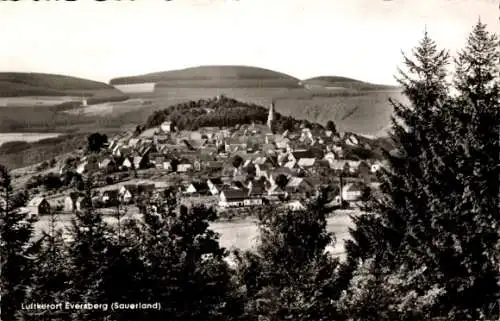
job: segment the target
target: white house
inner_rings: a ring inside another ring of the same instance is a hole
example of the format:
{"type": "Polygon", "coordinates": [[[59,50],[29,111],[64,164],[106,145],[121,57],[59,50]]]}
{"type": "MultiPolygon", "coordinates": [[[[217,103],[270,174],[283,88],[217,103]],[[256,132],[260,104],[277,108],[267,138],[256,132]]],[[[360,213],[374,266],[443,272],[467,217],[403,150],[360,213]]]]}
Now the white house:
{"type": "Polygon", "coordinates": [[[342,192],[342,198],[344,201],[353,202],[358,201],[361,197],[363,193],[363,185],[358,183],[348,183],[343,187],[342,192]]]}
{"type": "Polygon", "coordinates": [[[236,207],[251,206],[255,206],[262,205],[262,198],[258,197],[249,197],[249,191],[245,189],[239,190],[224,190],[220,193],[219,200],[219,207],[236,207]]]}
{"type": "Polygon", "coordinates": [[[132,193],[124,186],[122,186],[119,190],[119,194],[121,199],[125,202],[127,203],[131,201],[133,197],[132,193]]]}
{"type": "Polygon", "coordinates": [[[172,122],[170,121],[167,121],[163,122],[160,126],[160,128],[163,132],[168,133],[172,131],[172,122]]]}
{"type": "Polygon", "coordinates": [[[193,169],[193,165],[192,164],[187,162],[188,161],[181,161],[177,166],[177,172],[185,172],[189,171],[193,169]]]}

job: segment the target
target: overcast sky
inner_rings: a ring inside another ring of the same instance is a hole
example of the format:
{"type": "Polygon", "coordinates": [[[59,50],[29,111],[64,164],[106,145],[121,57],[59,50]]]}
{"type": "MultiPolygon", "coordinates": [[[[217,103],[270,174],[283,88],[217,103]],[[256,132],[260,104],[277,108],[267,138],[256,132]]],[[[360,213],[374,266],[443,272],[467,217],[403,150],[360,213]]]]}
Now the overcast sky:
{"type": "Polygon", "coordinates": [[[401,63],[401,50],[407,51],[419,42],[426,25],[431,37],[453,52],[464,44],[464,40],[479,17],[489,26],[490,31],[499,32],[499,6],[497,0],[225,0],[109,0],[102,2],[91,0],[77,0],[73,2],[21,0],[17,2],[0,1],[0,71],[42,72],[64,74],[108,82],[110,78],[210,64],[230,64],[258,66],[284,72],[301,79],[322,75],[346,76],[377,83],[393,84],[397,65],[401,63]]]}

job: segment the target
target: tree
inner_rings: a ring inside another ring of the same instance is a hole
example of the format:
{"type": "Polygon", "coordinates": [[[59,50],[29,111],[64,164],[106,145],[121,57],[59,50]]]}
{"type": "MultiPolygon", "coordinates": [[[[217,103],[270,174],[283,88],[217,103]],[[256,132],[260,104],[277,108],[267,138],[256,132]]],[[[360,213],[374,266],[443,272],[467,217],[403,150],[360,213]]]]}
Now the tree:
{"type": "Polygon", "coordinates": [[[0,275],[1,313],[2,319],[7,320],[17,320],[22,303],[25,302],[27,286],[31,283],[31,279],[33,268],[33,254],[37,252],[31,240],[33,233],[35,219],[29,218],[27,213],[21,212],[15,207],[12,198],[13,194],[10,175],[6,166],[0,165],[0,267],[1,271],[0,275]]]}
{"type": "Polygon", "coordinates": [[[329,120],[326,124],[326,129],[333,132],[334,134],[337,133],[336,127],[333,121],[329,120]]]}
{"type": "MultiPolygon", "coordinates": [[[[37,267],[33,271],[33,276],[27,301],[30,302],[64,302],[66,294],[68,290],[69,275],[68,266],[68,253],[64,238],[62,228],[56,228],[57,218],[53,210],[50,214],[49,231],[44,231],[40,240],[38,240],[39,248],[34,263],[37,267]]],[[[30,311],[23,311],[24,320],[51,320],[67,320],[70,314],[70,311],[45,311],[45,313],[35,310],[34,312],[30,311]]]]}
{"type": "Polygon", "coordinates": [[[244,161],[242,157],[238,155],[237,155],[233,157],[232,164],[234,168],[238,168],[242,165],[243,161],[244,161]]]}
{"type": "Polygon", "coordinates": [[[325,195],[321,193],[319,197],[308,204],[307,209],[299,212],[283,211],[270,207],[260,217],[259,229],[261,237],[256,252],[236,252],[237,268],[237,278],[244,289],[246,318],[250,320],[336,320],[338,316],[336,302],[340,295],[340,289],[337,283],[336,269],[338,261],[325,252],[326,247],[333,242],[333,235],[326,231],[325,195]]]}
{"type": "Polygon", "coordinates": [[[288,182],[288,178],[283,174],[279,174],[276,178],[275,182],[277,186],[281,188],[281,189],[285,189],[286,186],[288,182]]]}
{"type": "MultiPolygon", "coordinates": [[[[381,175],[383,198],[373,199],[367,204],[365,211],[369,212],[354,219],[355,227],[351,232],[353,239],[345,244],[348,255],[348,264],[355,264],[359,258],[363,260],[374,258],[374,266],[378,269],[387,268],[388,271],[394,271],[404,264],[408,264],[409,270],[429,264],[430,271],[434,272],[436,257],[440,255],[439,250],[433,242],[440,237],[439,232],[430,224],[434,210],[432,201],[435,197],[430,190],[429,161],[435,161],[430,153],[436,128],[432,128],[447,97],[445,78],[449,57],[446,51],[437,49],[436,45],[425,32],[424,38],[413,52],[414,60],[404,56],[405,64],[411,73],[400,71],[401,76],[398,80],[403,87],[403,91],[412,105],[407,107],[401,103],[392,101],[395,115],[393,119],[393,140],[397,142],[401,157],[386,155],[392,167],[381,175]],[[423,251],[431,252],[432,256],[425,255],[423,251]]],[[[425,291],[437,281],[430,276],[418,291],[425,291]]]]}
{"type": "Polygon", "coordinates": [[[456,181],[453,202],[462,222],[458,240],[463,252],[459,257],[467,271],[461,271],[461,280],[454,285],[453,292],[454,296],[449,299],[455,306],[455,314],[460,318],[471,310],[478,309],[485,312],[488,319],[498,318],[500,314],[500,307],[496,306],[496,311],[490,311],[490,307],[498,305],[500,287],[499,258],[500,226],[498,211],[499,185],[498,180],[500,173],[498,158],[500,154],[500,99],[499,95],[500,81],[500,70],[498,62],[500,58],[499,39],[497,35],[488,32],[485,24],[478,21],[468,38],[465,48],[460,51],[455,62],[456,69],[454,86],[457,92],[452,112],[451,138],[447,141],[455,150],[454,160],[451,164],[456,175],[456,181]]]}
{"type": "MultiPolygon", "coordinates": [[[[107,254],[110,246],[110,242],[109,238],[112,233],[109,226],[102,220],[102,216],[97,213],[92,205],[92,175],[90,175],[85,182],[85,199],[88,203],[82,211],[78,211],[72,221],[70,229],[70,233],[72,241],[68,249],[68,253],[69,257],[68,261],[69,277],[68,291],[66,297],[69,302],[107,302],[106,292],[103,288],[103,275],[105,270],[108,265],[107,254]]],[[[108,312],[97,310],[79,310],[74,312],[79,320],[91,320],[102,319],[108,312]]]]}
{"type": "MultiPolygon", "coordinates": [[[[454,320],[479,320],[490,304],[497,300],[498,256],[495,247],[498,243],[498,217],[497,213],[498,181],[498,145],[498,88],[498,73],[493,69],[498,59],[498,53],[494,53],[495,39],[486,35],[483,27],[476,27],[465,51],[459,55],[457,72],[459,97],[451,100],[445,80],[449,58],[446,51],[439,50],[426,33],[419,46],[414,51],[414,59],[404,58],[410,73],[401,73],[400,82],[411,106],[392,101],[397,118],[393,120],[393,138],[397,144],[399,153],[387,156],[391,167],[381,172],[383,196],[377,200],[372,198],[365,209],[370,212],[355,219],[355,228],[351,230],[353,241],[347,242],[348,263],[353,267],[358,259],[366,261],[373,258],[373,270],[395,275],[403,266],[407,275],[420,271],[419,278],[414,287],[414,300],[419,300],[432,290],[439,292],[425,308],[425,319],[444,316],[454,320]]],[[[401,289],[393,295],[402,298],[409,294],[408,289],[401,289]]],[[[400,310],[399,318],[405,317],[400,310]]]]}
{"type": "Polygon", "coordinates": [[[146,310],[138,311],[131,320],[213,320],[230,319],[242,313],[238,303],[232,299],[234,289],[229,268],[224,260],[227,256],[226,251],[220,247],[217,236],[214,232],[208,229],[208,223],[216,218],[215,212],[204,207],[194,207],[190,209],[183,206],[177,209],[170,206],[166,210],[159,213],[146,212],[139,229],[135,229],[141,245],[140,255],[144,258],[143,262],[145,269],[141,274],[137,290],[142,302],[160,302],[162,306],[161,311],[146,310]]]}
{"type": "Polygon", "coordinates": [[[108,140],[107,135],[98,133],[94,133],[88,136],[88,150],[92,152],[99,152],[108,142],[108,140]]]}

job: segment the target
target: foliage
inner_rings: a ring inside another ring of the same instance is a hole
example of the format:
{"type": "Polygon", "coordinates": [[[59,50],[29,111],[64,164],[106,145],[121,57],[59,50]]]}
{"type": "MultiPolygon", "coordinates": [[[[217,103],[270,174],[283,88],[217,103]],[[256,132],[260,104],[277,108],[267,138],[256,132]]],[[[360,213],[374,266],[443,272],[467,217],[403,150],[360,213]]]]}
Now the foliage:
{"type": "Polygon", "coordinates": [[[234,168],[238,168],[242,165],[243,161],[244,161],[242,157],[238,155],[237,155],[233,157],[232,164],[234,168]]]}
{"type": "Polygon", "coordinates": [[[334,122],[331,120],[329,120],[326,124],[326,129],[332,131],[333,133],[337,133],[336,127],[334,122]]]}
{"type": "MultiPolygon", "coordinates": [[[[409,73],[402,72],[400,82],[411,106],[393,102],[396,117],[393,121],[393,138],[400,152],[396,155],[387,155],[391,169],[382,171],[382,198],[371,199],[366,208],[369,213],[355,219],[355,227],[351,232],[353,239],[346,244],[351,272],[359,258],[364,261],[372,257],[377,265],[389,274],[397,273],[404,265],[406,273],[412,274],[423,268],[414,289],[421,296],[436,288],[445,292],[419,313],[428,313],[427,317],[447,317],[454,320],[484,320],[486,311],[498,300],[498,217],[497,213],[498,189],[498,96],[498,44],[493,36],[488,36],[482,25],[478,23],[469,39],[467,47],[459,56],[457,70],[458,97],[452,99],[448,91],[449,85],[445,80],[449,57],[446,51],[438,50],[436,45],[426,34],[414,53],[415,59],[404,58],[409,73]]],[[[407,289],[401,288],[394,298],[400,300],[411,294],[407,289]]],[[[403,319],[405,312],[389,304],[390,311],[403,319]]]]}
{"type": "Polygon", "coordinates": [[[338,316],[337,309],[334,303],[341,293],[337,285],[336,268],[338,262],[325,253],[325,249],[333,240],[333,236],[326,232],[326,223],[324,207],[324,194],[310,204],[307,210],[298,212],[286,211],[282,212],[272,207],[261,215],[259,224],[260,234],[260,242],[255,252],[236,252],[237,266],[237,278],[245,290],[245,316],[250,320],[329,320],[334,319],[338,316]]]}
{"type": "Polygon", "coordinates": [[[107,135],[98,133],[94,133],[88,136],[88,150],[91,152],[98,152],[103,148],[104,148],[108,141],[107,135]]]}
{"type": "Polygon", "coordinates": [[[11,178],[6,167],[2,165],[0,165],[0,261],[0,265],[1,271],[0,275],[1,307],[2,319],[7,320],[16,320],[22,304],[25,300],[27,287],[31,282],[31,276],[34,268],[33,263],[33,254],[37,249],[31,241],[35,219],[29,218],[27,213],[20,212],[13,201],[13,194],[11,182],[11,178]]]}
{"type": "Polygon", "coordinates": [[[288,182],[288,179],[286,175],[282,174],[281,174],[277,176],[275,180],[276,185],[282,189],[284,189],[286,186],[288,182]]]}

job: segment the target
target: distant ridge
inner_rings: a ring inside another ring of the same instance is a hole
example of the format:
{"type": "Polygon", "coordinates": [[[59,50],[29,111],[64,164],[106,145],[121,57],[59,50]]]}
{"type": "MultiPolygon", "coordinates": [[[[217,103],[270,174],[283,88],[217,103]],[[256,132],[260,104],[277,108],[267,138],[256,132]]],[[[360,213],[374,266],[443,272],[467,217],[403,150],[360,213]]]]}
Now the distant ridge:
{"type": "Polygon", "coordinates": [[[156,87],[176,87],[211,88],[220,87],[235,88],[272,87],[295,88],[300,87],[299,83],[299,79],[286,74],[263,68],[247,66],[215,65],[201,66],[169,71],[151,73],[142,75],[126,77],[115,78],[110,81],[110,85],[138,84],[139,83],[156,83],[156,87]]]}
{"type": "Polygon", "coordinates": [[[334,76],[318,76],[301,81],[301,84],[307,87],[321,88],[328,89],[328,88],[335,89],[348,89],[360,91],[373,90],[398,90],[400,87],[395,86],[379,84],[375,84],[369,83],[346,77],[334,76]]]}
{"type": "Polygon", "coordinates": [[[123,96],[123,93],[111,86],[105,83],[86,79],[69,76],[55,74],[35,73],[9,72],[0,72],[0,97],[46,96],[58,96],[83,95],[93,97],[114,97],[123,96]]]}

